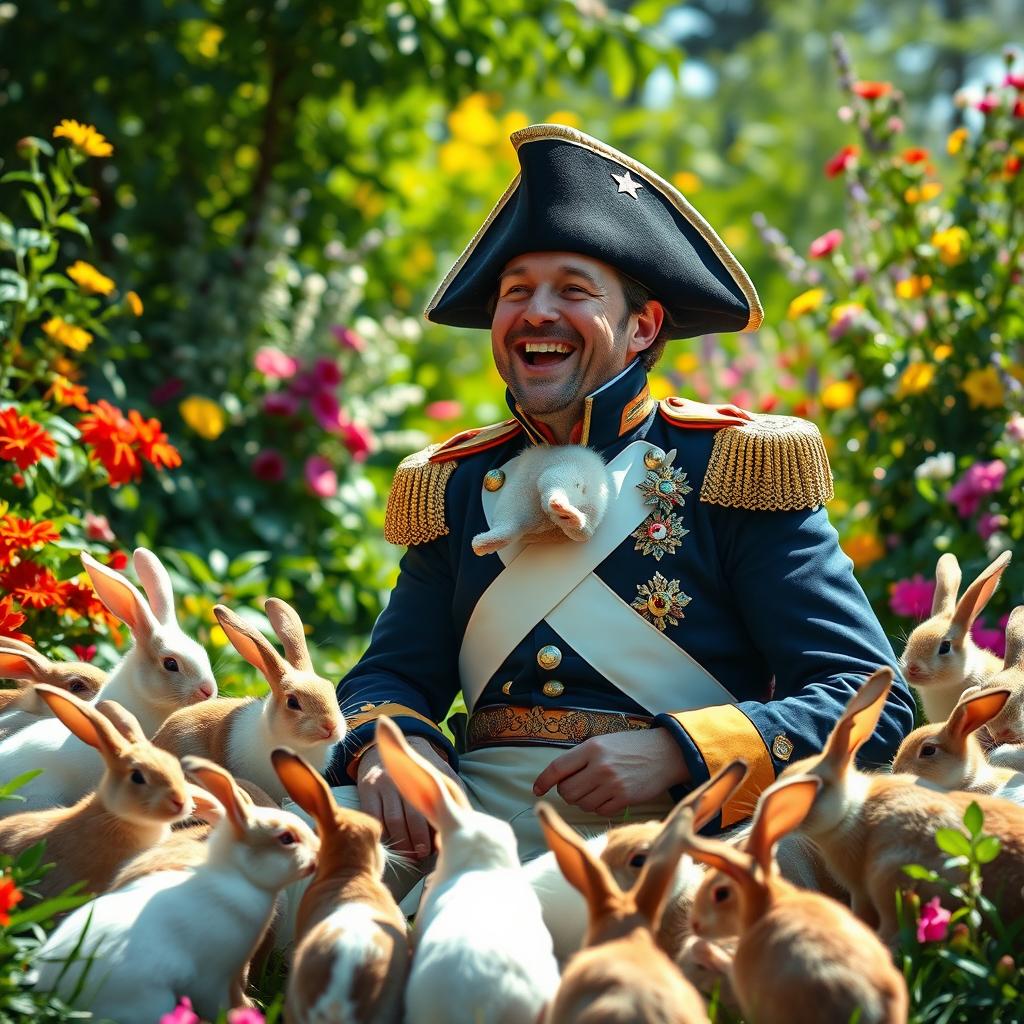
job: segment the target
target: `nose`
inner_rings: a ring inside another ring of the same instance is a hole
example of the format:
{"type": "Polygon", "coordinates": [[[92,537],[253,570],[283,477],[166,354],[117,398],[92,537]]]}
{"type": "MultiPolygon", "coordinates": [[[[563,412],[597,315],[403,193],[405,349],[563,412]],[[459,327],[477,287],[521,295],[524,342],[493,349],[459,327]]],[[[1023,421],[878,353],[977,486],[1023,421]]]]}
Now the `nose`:
{"type": "Polygon", "coordinates": [[[211,698],[215,691],[215,685],[211,682],[202,682],[196,691],[197,700],[201,701],[211,698]]]}
{"type": "Polygon", "coordinates": [[[171,797],[171,804],[176,814],[180,814],[184,809],[185,805],[185,801],[179,797],[171,797]]]}
{"type": "Polygon", "coordinates": [[[337,728],[335,722],[322,722],[319,730],[320,736],[324,739],[330,739],[335,733],[337,728]]]}
{"type": "Polygon", "coordinates": [[[911,663],[906,670],[907,676],[911,678],[919,678],[923,673],[920,665],[916,663],[911,663]]]}
{"type": "Polygon", "coordinates": [[[559,315],[553,299],[553,294],[549,288],[539,287],[534,290],[523,313],[523,317],[529,324],[538,325],[551,322],[557,319],[559,315]]]}

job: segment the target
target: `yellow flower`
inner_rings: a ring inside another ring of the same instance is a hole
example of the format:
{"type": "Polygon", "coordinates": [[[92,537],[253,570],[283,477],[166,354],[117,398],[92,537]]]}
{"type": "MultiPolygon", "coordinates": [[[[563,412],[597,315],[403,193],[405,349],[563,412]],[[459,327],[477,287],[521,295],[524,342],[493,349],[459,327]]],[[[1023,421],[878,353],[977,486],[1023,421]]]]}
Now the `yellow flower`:
{"type": "Polygon", "coordinates": [[[64,119],[53,130],[53,138],[66,137],[76,149],[89,156],[100,157],[109,157],[113,152],[113,146],[91,125],[86,125],[71,119],[64,119]]]}
{"type": "Polygon", "coordinates": [[[933,352],[933,357],[936,362],[941,362],[948,358],[953,352],[953,347],[948,344],[941,344],[936,346],[933,352]]]}
{"type": "Polygon", "coordinates": [[[961,385],[961,389],[968,395],[970,408],[980,408],[995,409],[1002,406],[1005,398],[1003,386],[996,368],[991,365],[983,369],[972,370],[966,377],[961,385]]]}
{"type": "Polygon", "coordinates": [[[228,642],[228,637],[222,628],[219,624],[213,626],[210,630],[209,637],[210,643],[215,647],[219,648],[227,646],[228,642]]]}
{"type": "Polygon", "coordinates": [[[698,356],[692,352],[684,352],[675,359],[673,365],[675,370],[682,374],[689,374],[695,372],[700,365],[698,356]]]}
{"type": "Polygon", "coordinates": [[[481,149],[458,139],[451,139],[440,146],[439,153],[439,160],[441,168],[446,175],[451,176],[460,175],[478,169],[487,158],[481,149]]]}
{"type": "Polygon", "coordinates": [[[821,401],[824,408],[834,411],[848,408],[854,404],[857,394],[857,388],[855,382],[849,381],[834,381],[826,386],[822,392],[821,401]]]}
{"type": "Polygon", "coordinates": [[[50,337],[56,341],[76,351],[81,352],[85,351],[93,340],[93,335],[84,329],[69,323],[60,317],[53,317],[42,324],[42,330],[50,337]]]}
{"type": "Polygon", "coordinates": [[[130,291],[124,296],[128,306],[134,316],[141,317],[144,311],[144,307],[141,299],[135,291],[130,291]]]}
{"type": "Polygon", "coordinates": [[[859,315],[864,312],[864,306],[856,302],[849,302],[836,305],[831,311],[830,316],[830,324],[835,325],[840,321],[848,317],[852,318],[859,315]]]}
{"type": "Polygon", "coordinates": [[[968,130],[964,127],[959,127],[948,135],[946,148],[949,155],[955,155],[960,152],[968,136],[968,130]]]}
{"type": "Polygon", "coordinates": [[[936,372],[935,365],[928,363],[911,363],[904,370],[897,387],[896,396],[900,398],[923,392],[929,387],[933,380],[936,372]]]}
{"type": "Polygon", "coordinates": [[[825,299],[825,290],[820,288],[815,288],[804,292],[794,298],[789,305],[787,312],[787,318],[793,319],[818,309],[825,299]]]}
{"type": "Polygon", "coordinates": [[[654,374],[649,377],[649,384],[651,397],[656,401],[660,401],[665,398],[672,396],[675,392],[673,385],[669,379],[659,374],[654,374]]]}
{"type": "Polygon", "coordinates": [[[448,118],[448,124],[453,137],[463,142],[480,147],[490,146],[500,141],[500,130],[498,122],[490,110],[491,102],[488,96],[482,93],[473,93],[465,98],[451,113],[448,118]]]}
{"type": "Polygon", "coordinates": [[[216,57],[225,32],[221,26],[211,24],[204,29],[197,43],[197,49],[200,55],[208,59],[212,59],[216,57]]]}
{"type": "Polygon", "coordinates": [[[855,570],[863,570],[884,556],[886,550],[880,539],[874,533],[861,533],[848,538],[841,545],[844,551],[853,562],[855,570]]]}
{"type": "Polygon", "coordinates": [[[914,275],[896,283],[895,290],[897,296],[904,299],[909,299],[918,298],[931,287],[932,279],[929,275],[914,275]]]}
{"type": "Polygon", "coordinates": [[[115,289],[115,282],[103,274],[90,264],[82,260],[78,260],[70,266],[66,272],[68,277],[76,283],[83,291],[108,297],[115,289]]]}
{"type": "Polygon", "coordinates": [[[546,118],[547,123],[554,123],[576,128],[580,127],[580,120],[577,114],[573,112],[565,110],[560,110],[552,113],[546,118]]]}
{"type": "Polygon", "coordinates": [[[954,266],[964,261],[967,255],[966,251],[970,241],[970,237],[965,229],[959,226],[954,226],[947,229],[935,232],[931,239],[931,244],[938,250],[941,261],[948,266],[954,266]]]}
{"type": "Polygon", "coordinates": [[[677,189],[685,195],[697,193],[701,189],[702,185],[701,179],[694,173],[687,171],[681,171],[672,176],[671,182],[677,189]]]}
{"type": "Polygon", "coordinates": [[[189,427],[203,438],[209,440],[215,440],[224,430],[227,424],[225,412],[218,404],[207,398],[199,396],[191,396],[180,403],[179,410],[182,418],[189,427]]]}
{"type": "Polygon", "coordinates": [[[919,186],[911,186],[904,191],[904,200],[909,204],[914,204],[923,201],[928,201],[937,197],[942,191],[942,187],[941,183],[935,182],[927,182],[919,186]]]}

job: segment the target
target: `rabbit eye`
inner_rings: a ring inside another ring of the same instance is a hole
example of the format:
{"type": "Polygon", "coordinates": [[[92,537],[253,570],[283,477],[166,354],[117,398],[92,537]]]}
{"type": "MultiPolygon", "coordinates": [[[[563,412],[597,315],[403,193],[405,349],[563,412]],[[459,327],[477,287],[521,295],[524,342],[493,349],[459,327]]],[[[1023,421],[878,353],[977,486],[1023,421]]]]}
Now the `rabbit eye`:
{"type": "Polygon", "coordinates": [[[68,690],[72,693],[81,693],[87,691],[88,688],[84,680],[78,677],[74,677],[69,681],[68,690]]]}
{"type": "Polygon", "coordinates": [[[715,903],[722,903],[726,901],[730,898],[730,889],[726,886],[717,886],[713,889],[712,898],[715,903]]]}
{"type": "Polygon", "coordinates": [[[940,642],[938,650],[939,655],[947,655],[950,653],[952,645],[950,640],[945,639],[940,642]]]}
{"type": "Polygon", "coordinates": [[[146,780],[143,774],[139,769],[136,769],[131,772],[130,778],[133,783],[139,785],[146,785],[146,780]]]}
{"type": "Polygon", "coordinates": [[[296,840],[295,836],[290,832],[285,832],[279,836],[279,840],[282,845],[287,846],[295,844],[296,840]]]}
{"type": "Polygon", "coordinates": [[[932,744],[924,744],[921,749],[919,756],[924,757],[933,757],[937,752],[937,747],[932,744]]]}
{"type": "Polygon", "coordinates": [[[296,710],[301,710],[301,705],[297,698],[293,695],[290,695],[287,699],[286,705],[289,709],[296,710]]]}
{"type": "Polygon", "coordinates": [[[172,657],[165,657],[162,662],[164,669],[170,672],[179,672],[179,666],[177,660],[172,657]]]}
{"type": "Polygon", "coordinates": [[[639,869],[645,865],[647,858],[647,852],[641,852],[633,855],[628,862],[630,867],[639,869]]]}

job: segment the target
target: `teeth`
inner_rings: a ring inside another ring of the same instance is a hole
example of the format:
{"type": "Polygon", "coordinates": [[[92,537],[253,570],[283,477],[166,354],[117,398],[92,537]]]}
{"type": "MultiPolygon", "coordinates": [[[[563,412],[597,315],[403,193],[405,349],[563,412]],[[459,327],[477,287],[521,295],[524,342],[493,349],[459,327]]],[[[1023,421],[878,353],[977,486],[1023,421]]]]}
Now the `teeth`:
{"type": "Polygon", "coordinates": [[[556,353],[571,353],[573,349],[572,346],[566,343],[554,342],[527,342],[524,350],[528,353],[543,353],[547,352],[556,353]]]}

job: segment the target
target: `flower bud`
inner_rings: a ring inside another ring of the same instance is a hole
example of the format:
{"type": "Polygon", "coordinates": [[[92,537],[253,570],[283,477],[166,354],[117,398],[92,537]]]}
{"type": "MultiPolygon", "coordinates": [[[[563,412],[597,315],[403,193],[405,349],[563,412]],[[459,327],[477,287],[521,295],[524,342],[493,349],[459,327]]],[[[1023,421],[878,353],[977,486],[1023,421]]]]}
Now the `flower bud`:
{"type": "Polygon", "coordinates": [[[38,154],[39,148],[35,140],[30,137],[22,137],[16,144],[15,149],[18,156],[23,159],[28,160],[32,158],[38,154]]]}
{"type": "Polygon", "coordinates": [[[1012,979],[1016,971],[1016,965],[1012,956],[1005,954],[997,962],[995,969],[995,976],[1001,982],[1006,982],[1012,979]]]}
{"type": "Polygon", "coordinates": [[[970,947],[970,930],[966,924],[962,922],[958,922],[950,931],[948,940],[948,944],[950,948],[958,952],[964,952],[970,947]]]}

